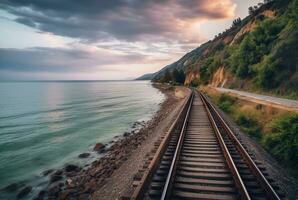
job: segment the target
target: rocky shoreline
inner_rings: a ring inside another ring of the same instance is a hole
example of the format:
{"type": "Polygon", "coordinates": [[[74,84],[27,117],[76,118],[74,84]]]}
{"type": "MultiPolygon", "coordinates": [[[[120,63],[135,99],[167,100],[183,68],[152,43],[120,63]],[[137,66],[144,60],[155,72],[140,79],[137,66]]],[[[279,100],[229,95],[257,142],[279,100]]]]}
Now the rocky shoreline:
{"type": "MultiPolygon", "coordinates": [[[[148,128],[152,124],[151,120],[148,122],[142,121],[133,123],[131,132],[126,132],[121,136],[115,136],[112,141],[106,144],[98,143],[93,147],[93,151],[103,156],[97,159],[90,164],[86,164],[83,167],[75,164],[66,164],[63,168],[54,170],[55,169],[50,169],[46,170],[41,173],[42,177],[48,178],[48,185],[37,193],[39,194],[32,199],[38,200],[47,199],[68,199],[68,197],[74,196],[78,199],[86,199],[87,195],[91,193],[104,182],[104,179],[110,175],[123,161],[125,161],[130,149],[138,146],[140,140],[144,139],[144,136],[140,136],[144,129],[148,128]]],[[[1,189],[0,190],[4,192],[14,192],[19,191],[16,195],[16,199],[21,199],[26,197],[35,189],[30,185],[26,185],[22,183],[13,183],[1,189]]],[[[86,152],[78,155],[78,159],[83,159],[88,158],[92,153],[86,152]]]]}
{"type": "MultiPolygon", "coordinates": [[[[160,108],[153,117],[152,119],[147,122],[135,122],[132,126],[132,132],[126,132],[121,136],[116,136],[113,141],[107,144],[96,143],[93,150],[102,155],[102,157],[83,167],[72,164],[65,165],[62,169],[54,170],[50,169],[43,172],[41,176],[48,177],[49,181],[46,187],[37,193],[39,194],[32,198],[36,200],[49,199],[89,199],[93,193],[106,183],[106,179],[110,177],[116,169],[118,169],[129,157],[132,152],[141,146],[151,132],[150,130],[157,126],[160,121],[166,117],[166,111],[171,106],[169,101],[169,92],[173,93],[169,87],[161,86],[156,85],[156,87],[164,93],[167,97],[165,101],[161,103],[160,108]]],[[[30,186],[23,186],[17,195],[18,199],[24,198],[35,189],[30,186]]],[[[81,153],[78,157],[81,159],[88,158],[91,153],[81,153]]],[[[12,184],[3,189],[5,190],[12,189],[16,189],[17,186],[12,184]]]]}

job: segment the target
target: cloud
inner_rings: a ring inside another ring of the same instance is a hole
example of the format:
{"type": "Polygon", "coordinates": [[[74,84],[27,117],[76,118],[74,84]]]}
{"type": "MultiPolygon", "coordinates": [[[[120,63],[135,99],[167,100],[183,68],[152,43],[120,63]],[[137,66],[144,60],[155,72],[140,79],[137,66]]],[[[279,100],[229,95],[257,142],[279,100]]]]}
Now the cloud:
{"type": "MultiPolygon", "coordinates": [[[[109,76],[120,78],[126,76],[133,76],[156,71],[165,65],[174,61],[191,49],[208,39],[200,31],[200,25],[206,21],[228,19],[234,17],[235,5],[231,0],[113,0],[87,0],[83,1],[71,0],[0,0],[0,9],[10,17],[0,16],[1,18],[31,27],[47,38],[45,44],[58,43],[61,48],[41,47],[20,49],[8,48],[0,48],[0,78],[19,76],[28,78],[32,75],[49,78],[50,74],[55,78],[63,79],[63,77],[70,78],[75,74],[78,79],[81,73],[86,75],[82,78],[97,78],[97,74],[101,74],[100,79],[105,79],[109,76]]],[[[26,36],[23,40],[29,40],[26,36]]]]}
{"type": "Polygon", "coordinates": [[[13,79],[85,79],[121,79],[129,77],[136,77],[155,67],[165,65],[170,58],[162,56],[131,52],[126,54],[120,51],[111,50],[85,46],[74,46],[71,48],[30,48],[24,49],[0,48],[0,80],[13,79]]]}
{"type": "Polygon", "coordinates": [[[146,61],[148,57],[144,55],[138,54],[118,55],[120,54],[99,50],[101,49],[89,51],[83,49],[79,49],[71,48],[73,49],[63,48],[38,48],[18,49],[0,48],[0,70],[26,71],[27,72],[33,71],[46,72],[61,72],[84,71],[91,71],[103,69],[103,66],[108,65],[114,65],[126,63],[127,65],[134,64],[146,61]]]}
{"type": "Polygon", "coordinates": [[[61,1],[59,0],[29,0],[25,1],[15,0],[2,0],[0,4],[1,8],[16,16],[16,22],[32,27],[44,32],[49,32],[57,35],[80,39],[86,42],[93,42],[115,40],[134,42],[139,41],[153,41],[158,42],[163,41],[170,42],[184,39],[184,44],[195,39],[185,34],[193,23],[204,20],[213,20],[230,18],[234,16],[235,5],[229,0],[142,0],[90,0],[86,1],[68,0],[61,1]]]}

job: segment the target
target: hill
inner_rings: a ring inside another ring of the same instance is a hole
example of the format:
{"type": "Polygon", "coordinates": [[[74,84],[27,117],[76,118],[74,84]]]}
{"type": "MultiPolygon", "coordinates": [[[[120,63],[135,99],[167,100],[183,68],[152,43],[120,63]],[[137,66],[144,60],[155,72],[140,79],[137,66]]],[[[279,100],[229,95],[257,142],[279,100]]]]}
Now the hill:
{"type": "Polygon", "coordinates": [[[149,74],[145,74],[135,79],[136,80],[152,80],[156,73],[147,73],[149,74]]]}
{"type": "Polygon", "coordinates": [[[298,0],[278,0],[272,1],[266,0],[264,4],[260,4],[249,8],[249,15],[243,19],[235,19],[231,27],[218,35],[212,40],[205,43],[185,55],[177,61],[165,67],[153,75],[152,80],[158,82],[174,82],[168,78],[165,78],[166,74],[172,73],[175,69],[184,71],[186,77],[183,84],[196,86],[209,84],[215,86],[222,86],[228,88],[252,91],[267,92],[285,96],[289,96],[294,98],[298,98],[298,50],[298,0]]]}

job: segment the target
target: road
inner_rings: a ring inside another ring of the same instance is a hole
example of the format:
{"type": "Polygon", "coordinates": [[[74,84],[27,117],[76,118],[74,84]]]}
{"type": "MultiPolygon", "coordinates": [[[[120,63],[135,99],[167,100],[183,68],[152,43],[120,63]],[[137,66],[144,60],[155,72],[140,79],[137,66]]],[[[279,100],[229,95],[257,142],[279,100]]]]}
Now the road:
{"type": "Polygon", "coordinates": [[[297,100],[293,100],[281,98],[270,96],[263,95],[247,92],[229,89],[216,87],[215,89],[220,92],[225,93],[230,93],[239,97],[240,98],[248,100],[250,99],[253,100],[257,101],[257,103],[263,102],[266,104],[273,104],[281,106],[287,108],[298,110],[298,102],[297,100]],[[248,97],[249,99],[247,99],[248,97]]]}

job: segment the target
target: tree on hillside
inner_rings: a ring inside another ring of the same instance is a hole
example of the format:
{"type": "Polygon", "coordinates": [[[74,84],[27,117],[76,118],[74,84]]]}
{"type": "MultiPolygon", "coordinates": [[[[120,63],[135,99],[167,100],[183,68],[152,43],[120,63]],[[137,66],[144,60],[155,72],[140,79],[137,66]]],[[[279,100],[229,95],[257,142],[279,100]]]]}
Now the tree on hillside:
{"type": "Polygon", "coordinates": [[[265,5],[266,4],[274,1],[272,0],[264,0],[265,5]]]}
{"type": "Polygon", "coordinates": [[[183,71],[184,70],[178,70],[175,68],[172,73],[172,78],[173,82],[180,83],[180,84],[184,84],[185,79],[185,75],[183,71]]]}
{"type": "Polygon", "coordinates": [[[259,8],[258,6],[252,6],[248,8],[249,15],[254,15],[259,8]]]}
{"type": "Polygon", "coordinates": [[[254,13],[254,8],[253,7],[249,7],[248,10],[249,15],[253,15],[254,13]]]}
{"type": "Polygon", "coordinates": [[[236,18],[234,21],[233,19],[232,27],[236,27],[241,25],[242,22],[240,17],[236,18]]]}
{"type": "Polygon", "coordinates": [[[169,83],[172,79],[171,74],[169,70],[170,69],[166,69],[165,74],[162,80],[162,82],[167,83],[169,83]]]}

